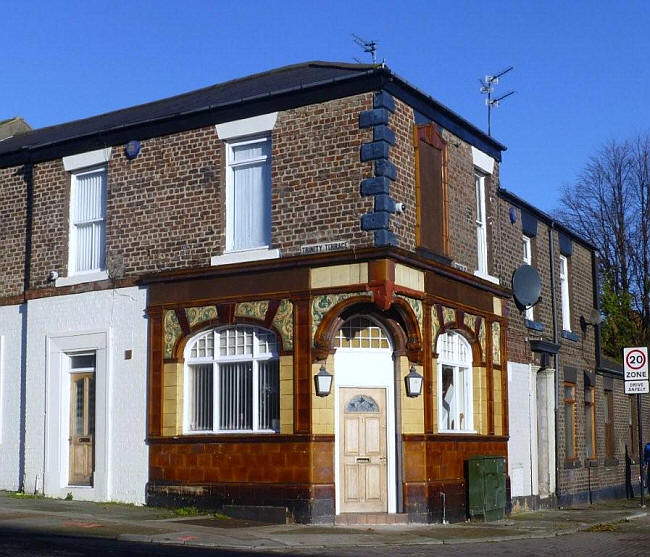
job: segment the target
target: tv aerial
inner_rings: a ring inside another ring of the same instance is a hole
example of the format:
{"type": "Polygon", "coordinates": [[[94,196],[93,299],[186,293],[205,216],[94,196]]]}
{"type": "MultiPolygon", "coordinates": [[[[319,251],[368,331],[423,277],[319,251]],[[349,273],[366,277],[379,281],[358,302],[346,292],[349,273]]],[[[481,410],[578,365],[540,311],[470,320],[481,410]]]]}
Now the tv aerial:
{"type": "MultiPolygon", "coordinates": [[[[364,53],[370,54],[372,58],[372,65],[377,64],[376,56],[377,48],[377,42],[373,40],[367,41],[352,32],[353,41],[364,50],[364,53]]],[[[363,63],[359,59],[355,57],[354,59],[359,63],[363,63]]]]}
{"type": "Polygon", "coordinates": [[[500,78],[505,74],[511,71],[515,67],[511,66],[506,69],[494,75],[486,75],[484,79],[479,79],[481,86],[480,92],[487,95],[485,103],[487,107],[488,119],[488,135],[491,135],[491,111],[493,107],[495,108],[499,106],[500,101],[514,94],[515,90],[507,92],[503,95],[496,98],[492,98],[492,94],[494,91],[494,86],[498,84],[500,78]]]}

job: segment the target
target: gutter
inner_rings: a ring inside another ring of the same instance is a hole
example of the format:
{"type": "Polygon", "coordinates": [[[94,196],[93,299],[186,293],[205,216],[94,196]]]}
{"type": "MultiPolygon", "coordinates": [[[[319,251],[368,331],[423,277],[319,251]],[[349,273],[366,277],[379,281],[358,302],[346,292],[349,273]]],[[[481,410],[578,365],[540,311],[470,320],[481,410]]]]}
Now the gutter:
{"type": "MultiPolygon", "coordinates": [[[[248,97],[242,97],[237,100],[212,104],[195,109],[173,113],[163,116],[118,125],[68,137],[64,139],[22,146],[14,151],[9,151],[0,155],[0,159],[4,156],[14,153],[22,149],[27,149],[31,151],[103,134],[154,124],[162,123],[184,117],[193,116],[229,107],[235,107],[240,105],[296,92],[314,89],[341,82],[362,78],[374,74],[377,70],[369,70],[350,76],[342,76],[312,83],[306,86],[302,84],[296,87],[274,90],[248,97]]],[[[137,105],[121,110],[128,110],[143,105],[137,105]]]]}
{"type": "MultiPolygon", "coordinates": [[[[483,150],[488,150],[491,155],[501,161],[501,152],[507,148],[445,106],[381,65],[349,75],[341,76],[282,89],[277,89],[254,95],[224,102],[218,102],[192,109],[116,125],[76,134],[49,141],[23,144],[0,154],[0,168],[24,163],[23,158],[26,154],[83,141],[96,140],[97,146],[122,142],[109,140],[103,136],[121,133],[134,132],[139,129],[164,125],[183,119],[200,118],[214,112],[229,109],[236,110],[244,105],[274,101],[292,95],[303,93],[307,94],[334,86],[356,85],[356,89],[348,91],[340,91],[328,100],[374,90],[389,89],[406,102],[413,101],[419,109],[437,116],[451,127],[464,130],[465,140],[483,150]]],[[[141,108],[175,98],[170,98],[143,104],[71,122],[65,122],[52,127],[90,120],[118,112],[141,108]]],[[[186,126],[181,126],[169,133],[208,125],[202,122],[191,122],[186,126]]],[[[135,134],[139,140],[161,134],[158,130],[148,137],[146,133],[135,134]]],[[[265,108],[258,108],[259,112],[253,109],[246,115],[251,116],[264,112],[265,108]]],[[[211,124],[229,120],[227,115],[224,120],[211,119],[211,124]]],[[[298,103],[294,106],[302,106],[309,103],[298,103]]],[[[33,130],[34,135],[41,130],[33,130]]],[[[194,93],[192,91],[180,95],[194,93]]]]}
{"type": "MultiPolygon", "coordinates": [[[[592,251],[592,274],[593,296],[593,307],[600,313],[600,301],[599,294],[600,290],[599,271],[598,273],[599,265],[599,257],[596,251],[592,251]]],[[[601,326],[600,323],[594,326],[594,341],[596,368],[598,370],[602,368],[601,353],[601,326]]]]}

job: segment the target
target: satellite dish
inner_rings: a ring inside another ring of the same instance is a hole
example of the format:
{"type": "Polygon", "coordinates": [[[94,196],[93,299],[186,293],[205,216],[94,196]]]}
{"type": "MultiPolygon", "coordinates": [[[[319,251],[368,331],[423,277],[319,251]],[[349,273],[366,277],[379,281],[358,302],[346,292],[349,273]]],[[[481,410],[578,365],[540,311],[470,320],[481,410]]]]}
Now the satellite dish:
{"type": "Polygon", "coordinates": [[[516,304],[519,309],[524,309],[534,306],[540,299],[541,287],[541,283],[539,275],[535,268],[527,264],[523,264],[513,273],[512,282],[512,289],[516,304]]]}
{"type": "Polygon", "coordinates": [[[589,317],[586,317],[582,315],[580,317],[580,325],[584,332],[587,328],[590,325],[595,327],[596,326],[603,322],[603,317],[600,312],[596,309],[592,307],[589,317]]]}
{"type": "Polygon", "coordinates": [[[590,313],[589,322],[589,323],[595,326],[600,324],[603,320],[603,316],[601,315],[600,311],[594,308],[593,307],[590,313]]]}

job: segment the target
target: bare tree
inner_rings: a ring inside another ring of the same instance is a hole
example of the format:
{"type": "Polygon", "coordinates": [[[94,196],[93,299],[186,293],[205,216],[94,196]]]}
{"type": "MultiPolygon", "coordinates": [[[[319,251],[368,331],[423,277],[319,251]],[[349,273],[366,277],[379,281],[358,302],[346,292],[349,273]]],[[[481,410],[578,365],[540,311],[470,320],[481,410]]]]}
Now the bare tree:
{"type": "Polygon", "coordinates": [[[636,323],[639,335],[638,342],[648,343],[650,329],[650,137],[645,135],[621,142],[614,140],[607,143],[590,159],[574,184],[564,188],[558,215],[561,220],[596,246],[601,254],[601,269],[605,283],[612,294],[629,301],[629,315],[615,316],[636,323]]]}

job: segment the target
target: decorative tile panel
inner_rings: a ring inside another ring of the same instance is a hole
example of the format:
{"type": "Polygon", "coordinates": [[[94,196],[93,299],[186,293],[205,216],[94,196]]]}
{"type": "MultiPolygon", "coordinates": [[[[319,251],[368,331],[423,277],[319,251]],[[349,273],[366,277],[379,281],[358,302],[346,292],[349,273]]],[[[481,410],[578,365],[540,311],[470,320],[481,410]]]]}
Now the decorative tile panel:
{"type": "Polygon", "coordinates": [[[282,339],[284,350],[288,351],[293,349],[293,303],[287,299],[283,299],[280,304],[272,323],[274,327],[278,330],[282,339]]]}
{"type": "Polygon", "coordinates": [[[182,329],[179,323],[175,310],[166,310],[163,322],[164,340],[164,358],[173,358],[173,350],[176,343],[182,334],[182,329]]]}
{"type": "Polygon", "coordinates": [[[470,329],[473,333],[475,330],[477,317],[475,315],[467,314],[468,313],[464,314],[464,322],[468,329],[470,329]]]}
{"type": "Polygon", "coordinates": [[[484,360],[486,357],[486,332],[485,321],[482,319],[479,325],[479,329],[477,334],[481,348],[484,360]]]}
{"type": "Polygon", "coordinates": [[[403,299],[407,301],[414,313],[418,322],[419,328],[421,332],[423,328],[423,304],[421,300],[412,298],[402,295],[398,295],[398,297],[403,299]]]}
{"type": "Polygon", "coordinates": [[[243,317],[263,321],[265,318],[269,305],[269,301],[254,301],[250,302],[241,302],[236,304],[234,317],[243,317]]]}
{"type": "Polygon", "coordinates": [[[445,325],[449,323],[455,323],[456,319],[456,313],[455,309],[447,307],[443,307],[443,320],[445,325]]]}
{"type": "Polygon", "coordinates": [[[332,307],[344,300],[361,295],[366,294],[365,292],[357,292],[353,293],[330,294],[315,296],[312,300],[312,339],[324,316],[332,307]]]}
{"type": "Polygon", "coordinates": [[[492,323],[492,345],[493,359],[493,363],[497,364],[501,364],[500,341],[500,323],[496,321],[492,323]]]}
{"type": "Polygon", "coordinates": [[[211,320],[216,320],[218,316],[216,306],[204,306],[202,307],[198,307],[186,308],[185,311],[189,326],[192,328],[201,323],[211,320]]]}
{"type": "Polygon", "coordinates": [[[432,350],[435,354],[436,350],[436,338],[438,333],[440,329],[440,325],[438,315],[438,306],[434,305],[431,309],[432,336],[432,350]]]}

